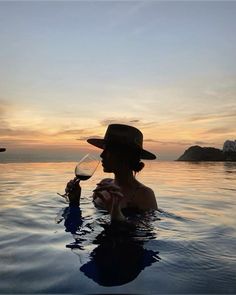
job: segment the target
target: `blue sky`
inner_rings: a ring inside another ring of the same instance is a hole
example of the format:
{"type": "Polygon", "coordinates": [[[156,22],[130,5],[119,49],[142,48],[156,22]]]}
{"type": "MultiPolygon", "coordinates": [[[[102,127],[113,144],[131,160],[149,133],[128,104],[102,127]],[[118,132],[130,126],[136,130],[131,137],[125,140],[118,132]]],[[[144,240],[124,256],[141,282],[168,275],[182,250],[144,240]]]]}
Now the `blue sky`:
{"type": "Polygon", "coordinates": [[[236,33],[236,2],[232,1],[68,1],[1,1],[0,6],[0,40],[1,44],[0,59],[1,64],[0,71],[0,145],[5,146],[11,155],[20,153],[39,154],[40,150],[48,155],[55,154],[63,158],[65,154],[71,153],[72,157],[79,151],[87,149],[85,138],[96,135],[103,136],[107,123],[114,122],[132,124],[143,130],[146,146],[159,154],[161,159],[174,159],[190,145],[197,144],[221,147],[225,139],[235,139],[236,107],[235,95],[236,91],[236,33]]]}

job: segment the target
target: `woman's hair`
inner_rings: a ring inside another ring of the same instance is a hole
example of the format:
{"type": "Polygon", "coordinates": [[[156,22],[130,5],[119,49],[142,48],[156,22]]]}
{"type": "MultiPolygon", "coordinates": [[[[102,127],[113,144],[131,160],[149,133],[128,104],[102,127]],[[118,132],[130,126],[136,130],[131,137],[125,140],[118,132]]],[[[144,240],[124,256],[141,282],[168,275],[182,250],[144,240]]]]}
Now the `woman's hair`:
{"type": "Polygon", "coordinates": [[[136,164],[131,167],[134,172],[136,173],[140,172],[144,167],[145,165],[142,161],[138,161],[140,162],[134,163],[136,164]]]}
{"type": "Polygon", "coordinates": [[[136,173],[140,172],[144,167],[146,165],[141,161],[140,157],[140,153],[138,151],[132,150],[134,151],[129,151],[127,154],[128,157],[127,158],[130,168],[136,173]]]}

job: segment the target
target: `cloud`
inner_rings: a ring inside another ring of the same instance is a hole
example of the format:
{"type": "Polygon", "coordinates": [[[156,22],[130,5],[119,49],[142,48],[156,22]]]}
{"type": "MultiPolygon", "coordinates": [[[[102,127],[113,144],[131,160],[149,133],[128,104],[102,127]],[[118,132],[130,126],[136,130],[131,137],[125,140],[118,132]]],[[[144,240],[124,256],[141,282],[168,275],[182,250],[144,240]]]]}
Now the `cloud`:
{"type": "Polygon", "coordinates": [[[8,111],[10,108],[10,104],[4,100],[2,99],[0,99],[0,135],[1,133],[1,129],[4,128],[2,129],[8,128],[8,124],[6,120],[7,115],[8,111]]]}
{"type": "Polygon", "coordinates": [[[215,128],[209,129],[203,132],[203,134],[227,134],[235,132],[236,135],[236,128],[232,129],[234,128],[224,127],[220,127],[222,128],[215,128]]]}
{"type": "Polygon", "coordinates": [[[145,122],[141,119],[140,118],[126,117],[115,117],[111,118],[107,118],[99,122],[101,126],[107,127],[110,124],[124,124],[136,127],[136,128],[140,128],[140,129],[144,128],[157,126],[157,122],[145,122]]]}
{"type": "Polygon", "coordinates": [[[184,141],[164,141],[152,139],[147,139],[143,140],[146,142],[150,142],[157,143],[163,145],[167,145],[165,144],[172,145],[188,145],[192,144],[192,143],[184,141]]]}
{"type": "Polygon", "coordinates": [[[224,119],[228,118],[232,119],[230,118],[236,119],[236,111],[232,110],[234,111],[226,112],[228,113],[224,113],[218,114],[220,113],[210,114],[203,114],[205,115],[199,114],[195,115],[190,118],[189,117],[189,121],[193,122],[208,121],[212,121],[224,119]]]}
{"type": "Polygon", "coordinates": [[[76,135],[83,134],[88,130],[86,129],[66,129],[68,130],[63,130],[55,133],[54,135],[76,135]]]}
{"type": "Polygon", "coordinates": [[[85,141],[90,138],[101,138],[101,139],[104,137],[95,135],[93,136],[81,136],[81,137],[76,139],[76,140],[81,141],[85,141]]]}
{"type": "Polygon", "coordinates": [[[17,129],[5,128],[1,128],[0,126],[0,133],[1,137],[6,136],[13,137],[11,136],[17,137],[28,136],[32,137],[34,136],[45,135],[45,133],[38,131],[29,130],[23,129],[17,129]]]}
{"type": "Polygon", "coordinates": [[[1,140],[7,140],[11,139],[11,141],[17,141],[18,139],[22,140],[24,138],[29,138],[41,136],[43,133],[40,131],[31,130],[33,129],[30,125],[28,128],[24,128],[20,126],[12,126],[11,124],[11,120],[10,120],[12,112],[16,112],[16,105],[6,101],[7,100],[0,99],[0,136],[1,140]]]}
{"type": "Polygon", "coordinates": [[[210,145],[208,144],[212,145],[215,145],[215,143],[213,142],[199,141],[195,141],[195,144],[198,145],[210,145]]]}
{"type": "Polygon", "coordinates": [[[42,141],[39,139],[26,139],[22,140],[21,138],[16,138],[12,139],[8,138],[8,139],[3,140],[4,145],[11,146],[16,146],[23,145],[23,146],[27,145],[42,144],[42,141]]]}
{"type": "MultiPolygon", "coordinates": [[[[86,131],[89,132],[89,128],[64,128],[59,125],[58,121],[55,116],[50,115],[49,117],[41,116],[38,110],[32,109],[28,106],[20,105],[18,108],[16,103],[14,104],[6,101],[0,98],[0,141],[6,140],[17,141],[18,138],[23,142],[30,138],[41,138],[41,141],[49,142],[55,141],[64,137],[71,137],[72,141],[76,135],[76,137],[82,134],[86,134],[86,131]]],[[[64,120],[64,125],[68,124],[68,120],[64,120]]]]}
{"type": "Polygon", "coordinates": [[[147,142],[151,142],[156,143],[163,145],[170,145],[183,146],[200,145],[207,145],[212,144],[212,145],[216,144],[214,142],[198,141],[182,141],[184,140],[176,141],[164,141],[151,139],[147,139],[143,141],[147,142]]]}
{"type": "Polygon", "coordinates": [[[131,120],[130,123],[138,123],[140,121],[136,119],[133,120],[131,120]]]}
{"type": "Polygon", "coordinates": [[[140,121],[140,119],[134,118],[118,117],[116,118],[108,118],[100,121],[100,123],[102,126],[106,126],[106,127],[111,124],[125,124],[129,125],[127,124],[139,123],[140,121]]]}

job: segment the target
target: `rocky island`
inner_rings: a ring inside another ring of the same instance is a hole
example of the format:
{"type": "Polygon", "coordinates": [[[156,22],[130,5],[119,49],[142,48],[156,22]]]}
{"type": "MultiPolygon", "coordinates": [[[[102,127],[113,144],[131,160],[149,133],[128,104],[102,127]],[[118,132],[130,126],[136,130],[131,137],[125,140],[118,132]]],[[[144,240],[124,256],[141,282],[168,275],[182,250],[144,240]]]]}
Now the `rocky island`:
{"type": "Polygon", "coordinates": [[[179,161],[236,161],[236,139],[235,141],[227,140],[224,144],[222,149],[223,150],[212,147],[203,147],[196,145],[197,146],[192,146],[185,151],[183,155],[182,155],[176,160],[179,161]]]}

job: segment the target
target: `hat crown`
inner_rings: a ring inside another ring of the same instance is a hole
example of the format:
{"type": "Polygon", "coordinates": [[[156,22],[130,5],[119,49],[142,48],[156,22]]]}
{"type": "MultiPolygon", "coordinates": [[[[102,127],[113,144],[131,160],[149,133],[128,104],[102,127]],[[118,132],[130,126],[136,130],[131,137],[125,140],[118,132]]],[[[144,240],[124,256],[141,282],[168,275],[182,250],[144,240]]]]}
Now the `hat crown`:
{"type": "Polygon", "coordinates": [[[121,144],[128,145],[132,145],[134,146],[142,149],[143,145],[143,135],[141,131],[136,128],[135,127],[121,124],[110,124],[108,127],[106,132],[104,138],[107,143],[121,144]]]}

